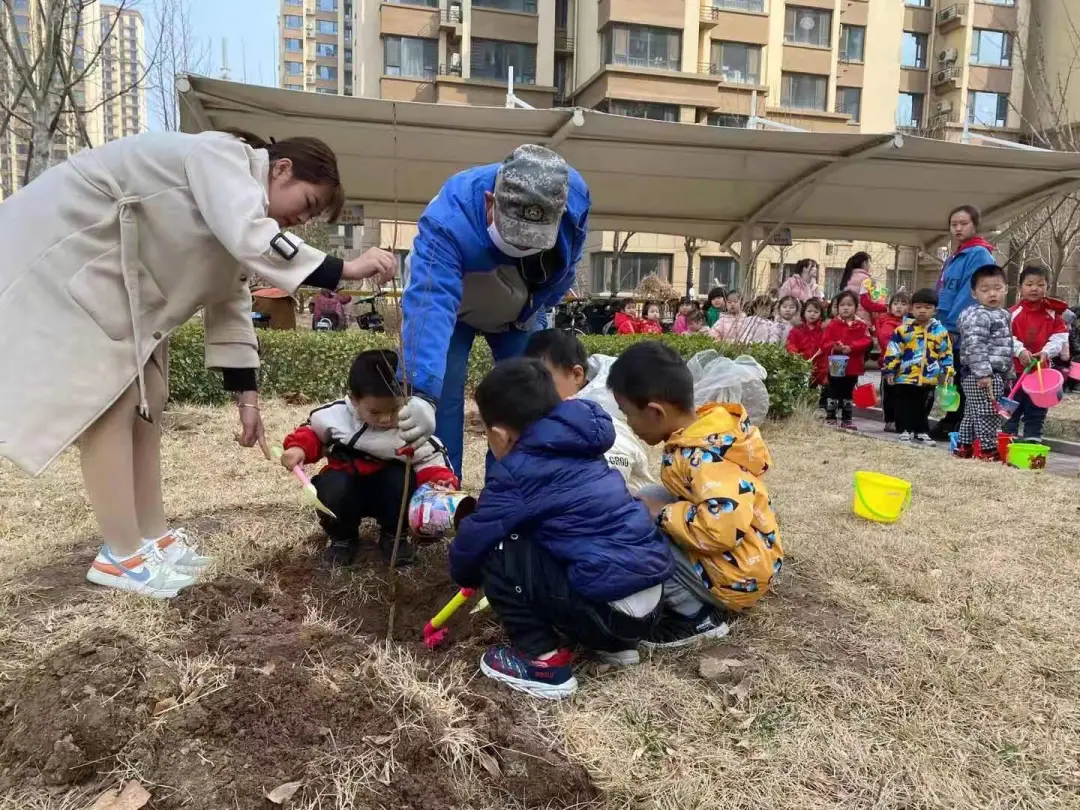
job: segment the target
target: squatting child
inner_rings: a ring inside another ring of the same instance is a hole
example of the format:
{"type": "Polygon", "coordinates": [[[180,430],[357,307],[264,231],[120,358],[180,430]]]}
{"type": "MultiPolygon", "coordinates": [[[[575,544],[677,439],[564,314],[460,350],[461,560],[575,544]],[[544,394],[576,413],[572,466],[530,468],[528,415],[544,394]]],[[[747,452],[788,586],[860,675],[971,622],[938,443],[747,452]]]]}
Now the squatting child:
{"type": "Polygon", "coordinates": [[[1009,312],[1003,308],[1007,292],[1006,277],[1003,269],[996,265],[985,265],[974,272],[970,281],[976,303],[962,312],[958,321],[960,340],[960,381],[966,398],[963,416],[959,426],[959,437],[956,455],[963,458],[977,457],[984,460],[999,460],[997,448],[997,432],[1001,421],[995,409],[996,402],[1005,392],[1006,381],[1011,377],[1013,353],[1012,323],[1009,312]]]}
{"type": "MultiPolygon", "coordinates": [[[[348,376],[348,396],[312,411],[307,422],[285,437],[281,464],[290,470],[299,464],[314,464],[326,457],[327,463],[312,480],[321,501],[336,517],[319,513],[319,518],[330,539],[324,554],[324,563],[330,567],[349,566],[358,551],[360,522],[365,518],[375,518],[380,530],[379,549],[389,561],[404,487],[411,493],[424,482],[457,488],[458,484],[443,445],[434,437],[413,452],[412,475],[406,480],[404,459],[397,454],[405,445],[397,427],[398,413],[404,403],[396,381],[397,353],[384,350],[362,351],[353,361],[348,376]]],[[[415,550],[405,538],[399,544],[397,565],[407,565],[414,561],[415,550]]]]}
{"type": "Polygon", "coordinates": [[[747,609],[766,593],[781,569],[783,553],[777,522],[762,477],[771,463],[769,451],[741,405],[709,403],[695,412],[692,374],[676,351],[663,343],[641,343],[627,348],[611,368],[607,383],[634,432],[649,445],[664,444],[661,478],[666,498],[646,496],[660,528],[672,542],[676,565],[674,577],[664,584],[664,608],[659,625],[642,646],[679,647],[701,637],[724,636],[731,613],[747,609]]]}
{"type": "Polygon", "coordinates": [[[448,554],[453,581],[465,587],[482,587],[509,640],[509,645],[491,647],[483,654],[480,667],[484,675],[539,698],[559,699],[576,691],[570,644],[578,643],[592,650],[607,664],[630,665],[638,662],[637,644],[654,628],[662,595],[661,584],[670,577],[674,566],[669,546],[644,505],[631,496],[620,474],[609,467],[604,457],[616,438],[611,419],[600,406],[586,399],[561,400],[550,372],[535,358],[517,358],[498,364],[477,387],[475,398],[495,462],[491,467],[475,510],[461,522],[448,554]]]}
{"type": "Polygon", "coordinates": [[[946,381],[953,368],[953,350],[947,329],[935,318],[938,298],[935,290],[927,288],[916,291],[911,298],[911,312],[898,327],[893,330],[885,349],[882,367],[883,379],[892,397],[894,417],[900,441],[905,443],[916,442],[930,446],[935,443],[929,434],[928,420],[936,386],[946,381]]]}
{"type": "MultiPolygon", "coordinates": [[[[1052,360],[1059,356],[1068,343],[1069,331],[1061,314],[1068,308],[1066,302],[1048,297],[1048,271],[1042,266],[1026,266],[1021,273],[1019,281],[1020,300],[1010,309],[1014,352],[1014,371],[1020,375],[1037,355],[1045,368],[1050,368],[1052,360]]],[[[1024,439],[1041,439],[1047,409],[1036,406],[1022,389],[1017,394],[1018,407],[1001,429],[1012,436],[1018,436],[1022,422],[1024,439]]]]}

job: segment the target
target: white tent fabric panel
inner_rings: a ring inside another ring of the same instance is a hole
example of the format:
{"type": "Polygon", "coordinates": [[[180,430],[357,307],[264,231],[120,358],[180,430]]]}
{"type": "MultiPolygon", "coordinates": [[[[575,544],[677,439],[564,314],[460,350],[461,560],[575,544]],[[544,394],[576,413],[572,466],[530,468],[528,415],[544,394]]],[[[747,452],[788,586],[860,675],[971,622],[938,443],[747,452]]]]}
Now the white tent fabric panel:
{"type": "Polygon", "coordinates": [[[478,164],[496,162],[523,142],[550,144],[584,175],[593,197],[591,227],[689,235],[729,242],[740,238],[744,223],[754,227],[755,239],[782,223],[798,238],[856,238],[911,245],[926,245],[944,236],[948,212],[959,203],[976,204],[984,213],[984,228],[996,226],[1048,197],[1080,187],[1080,154],[966,145],[892,134],[829,134],[735,129],[644,120],[573,109],[530,110],[443,105],[318,95],[189,76],[178,79],[184,132],[234,127],[277,138],[308,134],[325,140],[337,152],[349,201],[364,205],[365,217],[416,219],[450,174],[478,164]]]}

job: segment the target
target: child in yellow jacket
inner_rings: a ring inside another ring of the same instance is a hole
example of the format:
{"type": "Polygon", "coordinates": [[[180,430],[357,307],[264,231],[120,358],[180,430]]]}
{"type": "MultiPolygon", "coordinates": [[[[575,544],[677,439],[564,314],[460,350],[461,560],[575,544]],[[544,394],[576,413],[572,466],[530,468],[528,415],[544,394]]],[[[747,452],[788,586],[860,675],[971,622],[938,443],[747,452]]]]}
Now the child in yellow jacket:
{"type": "Polygon", "coordinates": [[[712,638],[726,633],[729,614],[749,608],[766,593],[782,568],[783,554],[777,521],[762,477],[772,461],[758,429],[751,425],[742,405],[710,403],[694,411],[692,376],[678,353],[660,342],[642,342],[627,349],[609,370],[608,385],[633,431],[649,445],[665,443],[661,479],[665,492],[662,497],[642,491],[676,552],[677,571],[673,580],[665,584],[665,611],[655,635],[646,646],[679,647],[703,636],[712,638]]]}

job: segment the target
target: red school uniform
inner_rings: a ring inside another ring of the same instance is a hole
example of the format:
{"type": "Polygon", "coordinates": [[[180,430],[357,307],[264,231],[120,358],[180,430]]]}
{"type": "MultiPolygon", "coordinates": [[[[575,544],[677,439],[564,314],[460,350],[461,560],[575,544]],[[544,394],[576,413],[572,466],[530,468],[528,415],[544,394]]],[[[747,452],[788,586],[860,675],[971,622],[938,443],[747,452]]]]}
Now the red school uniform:
{"type": "Polygon", "coordinates": [[[903,321],[903,316],[895,316],[890,313],[886,313],[879,316],[875,322],[875,336],[883,357],[885,353],[890,339],[895,330],[903,321]]]}
{"type": "Polygon", "coordinates": [[[835,344],[842,343],[848,346],[850,350],[845,376],[852,377],[858,377],[864,372],[865,364],[865,355],[872,343],[867,324],[857,317],[848,323],[838,317],[830,321],[824,329],[822,352],[826,357],[834,352],[835,344]]]}
{"type": "Polygon", "coordinates": [[[623,312],[619,312],[614,315],[613,321],[617,334],[634,334],[638,332],[638,319],[623,312]]]}
{"type": "MultiPolygon", "coordinates": [[[[1063,347],[1067,345],[1069,330],[1060,314],[1068,307],[1065,302],[1052,298],[1045,298],[1034,302],[1022,300],[1009,309],[1012,320],[1012,334],[1033,355],[1045,350],[1052,361],[1059,355],[1063,347]]],[[[1014,368],[1019,375],[1024,369],[1019,360],[1014,357],[1014,368]]]]}
{"type": "Polygon", "coordinates": [[[816,324],[802,324],[791,329],[786,342],[786,347],[789,352],[799,355],[812,362],[811,385],[824,385],[827,381],[827,369],[828,365],[826,353],[821,350],[824,336],[824,324],[819,320],[816,324]]]}
{"type": "Polygon", "coordinates": [[[657,322],[644,319],[638,321],[638,332],[644,334],[662,334],[663,330],[661,324],[657,322]]]}

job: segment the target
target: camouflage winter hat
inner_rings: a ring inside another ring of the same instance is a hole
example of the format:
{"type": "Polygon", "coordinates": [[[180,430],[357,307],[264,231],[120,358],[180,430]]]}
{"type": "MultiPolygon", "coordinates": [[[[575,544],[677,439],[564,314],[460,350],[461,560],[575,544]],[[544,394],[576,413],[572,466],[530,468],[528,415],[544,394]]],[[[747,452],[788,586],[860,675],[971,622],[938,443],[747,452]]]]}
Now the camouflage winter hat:
{"type": "Polygon", "coordinates": [[[494,192],[495,202],[494,224],[504,240],[511,245],[525,249],[551,249],[557,241],[559,224],[567,203],[569,180],[569,169],[562,157],[547,148],[533,144],[526,144],[519,147],[504,160],[497,174],[494,192]]]}

